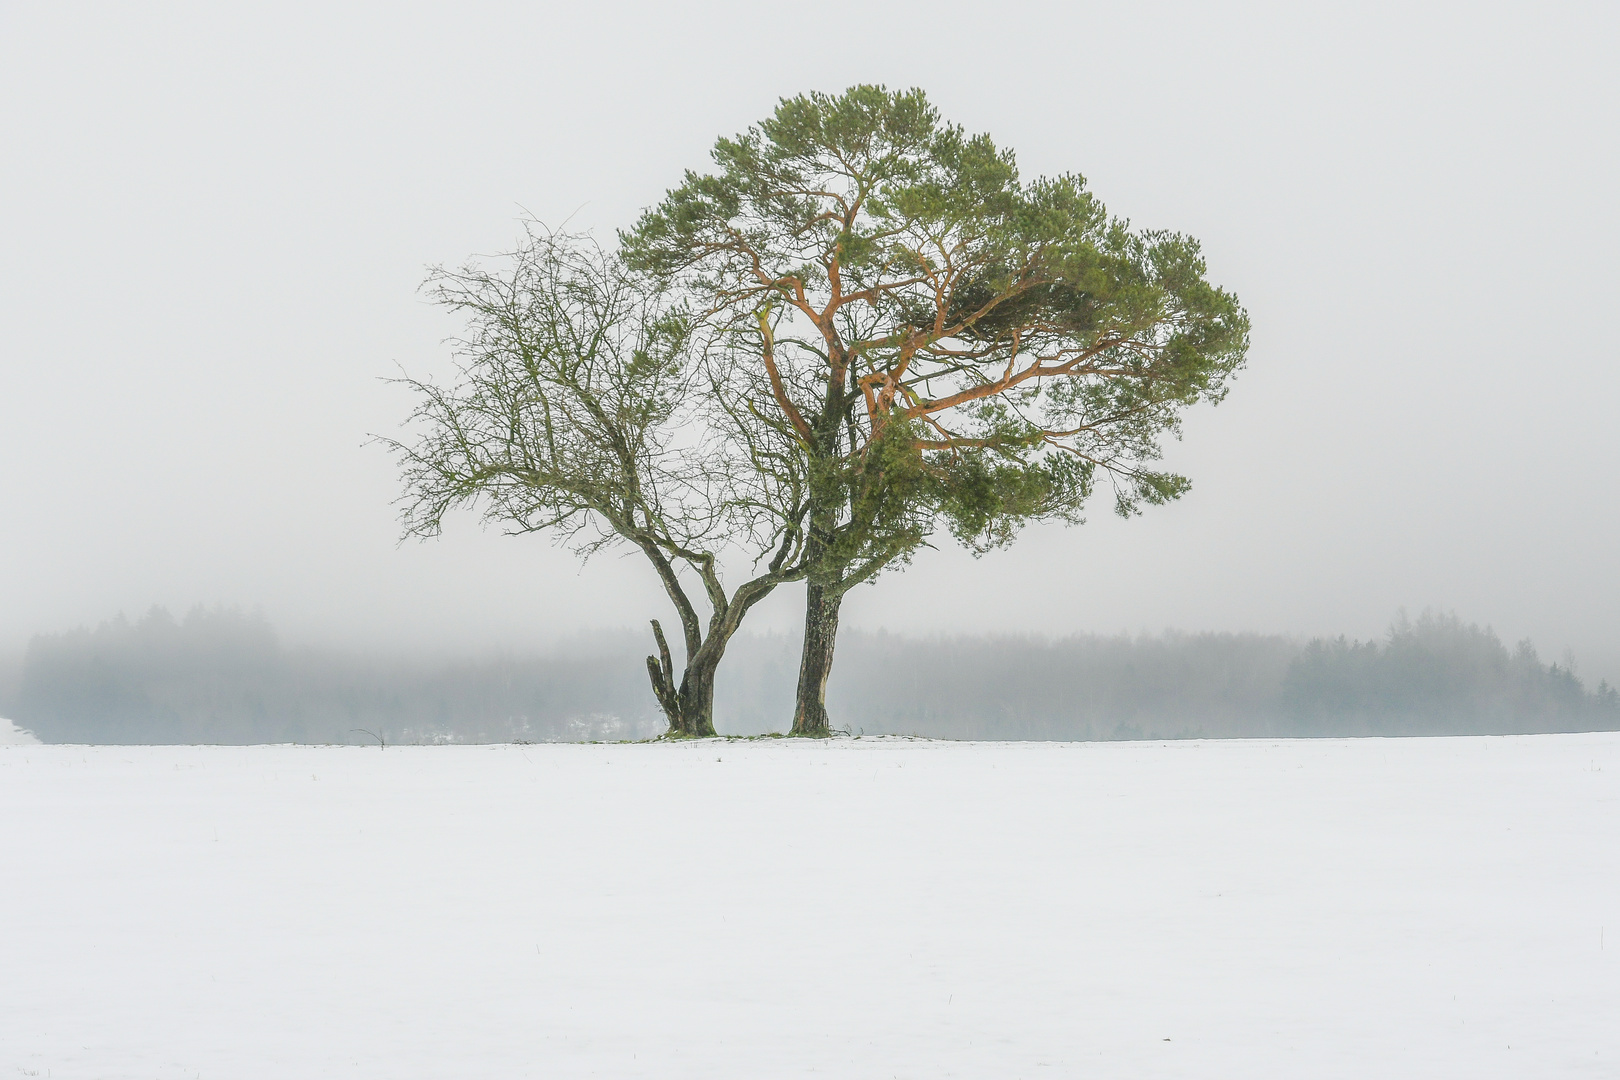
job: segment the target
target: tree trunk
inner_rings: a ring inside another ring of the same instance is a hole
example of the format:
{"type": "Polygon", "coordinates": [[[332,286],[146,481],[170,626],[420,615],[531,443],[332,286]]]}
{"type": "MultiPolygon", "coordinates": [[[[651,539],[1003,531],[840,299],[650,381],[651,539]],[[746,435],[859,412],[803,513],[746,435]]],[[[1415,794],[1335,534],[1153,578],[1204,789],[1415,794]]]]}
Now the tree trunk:
{"type": "Polygon", "coordinates": [[[713,706],[715,675],[727,641],[715,639],[711,630],[711,640],[693,656],[689,658],[677,688],[671,656],[658,620],[653,620],[652,625],[660,656],[649,656],[646,661],[655,696],[670,723],[665,737],[682,738],[712,737],[716,734],[713,722],[713,706]]]}
{"type": "Polygon", "coordinates": [[[714,655],[689,666],[683,676],[678,696],[681,736],[693,738],[716,736],[713,720],[714,683],[719,657],[714,655]]]}
{"type": "Polygon", "coordinates": [[[842,595],[842,591],[811,581],[807,587],[805,633],[792,735],[822,737],[829,735],[831,730],[825,703],[827,682],[832,668],[842,595]]]}
{"type": "Polygon", "coordinates": [[[654,694],[664,712],[669,725],[666,736],[680,736],[683,732],[679,702],[675,687],[672,659],[666,640],[659,622],[655,619],[651,624],[659,652],[658,656],[647,656],[646,663],[654,694]]]}

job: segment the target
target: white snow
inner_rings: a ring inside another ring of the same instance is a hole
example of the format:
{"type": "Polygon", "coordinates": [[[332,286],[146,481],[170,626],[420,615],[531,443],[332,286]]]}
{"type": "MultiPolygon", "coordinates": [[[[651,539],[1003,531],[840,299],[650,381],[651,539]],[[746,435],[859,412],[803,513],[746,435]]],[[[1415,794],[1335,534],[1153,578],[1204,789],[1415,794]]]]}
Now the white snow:
{"type": "Polygon", "coordinates": [[[1620,734],[1497,738],[1080,744],[962,744],[885,740],[710,742],[680,745],[168,748],[10,746],[0,756],[0,1075],[55,1078],[770,1077],[1608,1077],[1620,1075],[1620,734]]]}
{"type": "Polygon", "coordinates": [[[39,742],[31,732],[17,726],[10,720],[0,717],[0,746],[19,745],[31,745],[39,742]]]}

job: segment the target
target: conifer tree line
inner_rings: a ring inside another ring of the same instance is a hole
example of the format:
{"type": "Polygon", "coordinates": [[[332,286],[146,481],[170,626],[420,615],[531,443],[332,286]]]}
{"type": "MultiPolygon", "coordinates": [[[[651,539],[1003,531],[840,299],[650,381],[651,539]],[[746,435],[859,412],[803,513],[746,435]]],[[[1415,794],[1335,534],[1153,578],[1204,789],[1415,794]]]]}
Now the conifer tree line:
{"type": "Polygon", "coordinates": [[[1186,408],[1220,401],[1245,358],[1250,323],[1235,296],[1209,283],[1197,241],[1177,233],[1138,229],[1108,212],[1078,174],[1022,180],[1012,152],[943,120],[921,92],[860,85],[838,95],[812,93],[785,100],[758,126],[714,144],[711,171],[690,171],[611,245],[533,224],[506,257],[432,272],[428,294],[464,320],[453,383],[405,380],[418,401],[405,438],[384,440],[401,463],[405,534],[437,536],[452,509],[470,507],[508,533],[543,533],[586,556],[611,545],[641,552],[675,615],[676,650],[655,618],[647,674],[670,736],[712,736],[717,669],[750,609],[781,585],[804,584],[804,633],[789,731],[813,737],[833,730],[826,702],[844,596],[900,566],[942,532],[981,554],[1010,544],[1029,521],[1078,522],[1100,485],[1122,516],[1181,497],[1190,481],[1159,467],[1163,439],[1176,436],[1186,408]]]}
{"type": "MultiPolygon", "coordinates": [[[[1490,630],[1444,614],[1427,613],[1414,620],[1398,619],[1381,640],[1318,639],[1307,643],[1277,635],[1212,633],[1046,638],[1017,635],[923,638],[855,631],[830,702],[850,734],[896,734],[961,739],[1079,740],[1507,734],[1620,729],[1620,693],[1603,681],[1589,689],[1570,661],[1544,663],[1527,641],[1508,648],[1490,630]]],[[[197,609],[178,619],[157,608],[143,617],[34,638],[15,674],[0,668],[0,714],[50,743],[318,743],[383,744],[640,739],[668,727],[644,686],[623,676],[635,664],[639,635],[624,631],[561,642],[544,653],[466,658],[372,654],[283,645],[266,621],[228,609],[197,609]]],[[[793,705],[798,640],[742,633],[733,643],[735,672],[716,691],[716,713],[728,733],[760,734],[793,705]]]]}

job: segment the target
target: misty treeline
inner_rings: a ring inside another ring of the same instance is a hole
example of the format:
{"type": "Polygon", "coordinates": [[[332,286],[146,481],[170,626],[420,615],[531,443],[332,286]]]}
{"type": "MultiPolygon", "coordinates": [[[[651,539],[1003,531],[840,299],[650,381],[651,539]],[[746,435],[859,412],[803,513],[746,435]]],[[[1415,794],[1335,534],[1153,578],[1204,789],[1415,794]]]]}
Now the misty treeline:
{"type": "MultiPolygon", "coordinates": [[[[966,739],[1103,739],[1517,733],[1620,729],[1620,695],[1605,683],[1589,691],[1569,665],[1543,664],[1527,641],[1509,650],[1491,630],[1427,612],[1416,620],[1399,619],[1383,641],[1297,640],[1275,635],[1210,633],[1047,638],[1007,635],[921,638],[846,630],[848,650],[828,696],[853,731],[966,739]]],[[[195,609],[179,621],[160,608],[135,621],[120,618],[94,628],[34,637],[0,711],[48,742],[129,743],[418,743],[647,739],[666,727],[659,705],[637,673],[640,636],[627,632],[578,637],[538,655],[460,659],[378,655],[282,645],[266,619],[238,611],[195,609]]],[[[715,695],[717,726],[730,735],[783,730],[791,721],[800,642],[787,636],[741,636],[715,695]]]]}
{"type": "Polygon", "coordinates": [[[10,702],[0,701],[0,712],[47,742],[133,743],[398,742],[553,740],[642,737],[657,731],[637,724],[652,704],[644,685],[627,677],[620,650],[590,638],[541,658],[489,658],[473,661],[284,646],[266,619],[231,608],[193,609],[181,620],[157,607],[135,622],[121,617],[92,628],[36,637],[28,645],[10,702]]]}

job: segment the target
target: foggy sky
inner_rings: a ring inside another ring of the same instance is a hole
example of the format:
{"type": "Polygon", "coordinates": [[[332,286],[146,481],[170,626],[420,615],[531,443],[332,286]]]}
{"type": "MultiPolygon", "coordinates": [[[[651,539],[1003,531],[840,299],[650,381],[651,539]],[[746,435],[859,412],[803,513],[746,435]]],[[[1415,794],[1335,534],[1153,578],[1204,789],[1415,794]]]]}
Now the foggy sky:
{"type": "MultiPolygon", "coordinates": [[[[1194,478],[1190,496],[1124,523],[1102,495],[1084,528],[1032,528],[1014,548],[976,561],[947,544],[846,603],[848,624],[897,631],[1197,629],[1378,636],[1398,609],[1441,608],[1536,642],[1548,659],[1572,648],[1588,681],[1620,680],[1620,368],[1615,341],[1620,8],[1611,3],[1532,5],[1159,5],[302,5],[0,5],[0,652],[15,652],[29,636],[161,605],[259,605],[288,639],[458,649],[530,646],[579,629],[637,625],[669,614],[643,561],[606,555],[586,567],[540,540],[485,533],[464,516],[438,542],[397,546],[395,467],[366,434],[394,434],[411,401],[382,377],[445,373],[451,324],[416,293],[427,266],[509,246],[523,214],[611,238],[727,136],[768,115],[779,97],[866,81],[925,88],[944,116],[1016,149],[1024,176],[1078,170],[1113,213],[1201,238],[1213,281],[1238,293],[1255,324],[1250,362],[1219,409],[1194,409],[1169,462],[1194,478]]],[[[755,630],[796,623],[802,590],[785,588],[750,617],[755,630]]]]}

